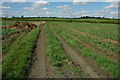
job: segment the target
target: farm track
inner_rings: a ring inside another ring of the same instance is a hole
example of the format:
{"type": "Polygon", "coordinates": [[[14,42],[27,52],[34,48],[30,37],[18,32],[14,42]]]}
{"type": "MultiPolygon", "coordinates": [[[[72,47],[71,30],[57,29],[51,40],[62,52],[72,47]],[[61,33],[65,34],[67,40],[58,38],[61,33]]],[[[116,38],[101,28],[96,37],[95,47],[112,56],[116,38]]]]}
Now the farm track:
{"type": "MultiPolygon", "coordinates": [[[[107,49],[105,48],[103,48],[99,46],[95,46],[91,44],[88,42],[81,40],[80,40],[77,38],[76,38],[73,36],[65,32],[64,31],[65,34],[73,38],[84,45],[85,46],[89,48],[95,52],[101,55],[102,56],[104,56],[111,59],[116,62],[118,62],[118,54],[116,54],[110,51],[107,52],[109,53],[106,53],[103,51],[107,49]]],[[[73,32],[75,32],[79,34],[81,34],[75,31],[73,32]]]]}
{"type": "MultiPolygon", "coordinates": [[[[79,66],[80,65],[78,65],[74,62],[70,60],[70,61],[64,64],[63,65],[63,66],[59,68],[62,73],[59,73],[57,74],[59,78],[80,78],[87,77],[89,76],[85,75],[79,66]],[[80,74],[76,73],[76,71],[71,68],[73,67],[78,68],[76,69],[81,72],[78,73],[80,74]]],[[[53,31],[49,25],[48,27],[51,31],[53,34],[53,31]]],[[[59,41],[55,35],[54,35],[57,40],[59,41]]],[[[60,44],[62,43],[60,42],[59,42],[60,44]]],[[[65,53],[67,52],[65,51],[64,49],[65,53]]],[[[66,55],[67,57],[69,56],[67,55],[66,55]]],[[[56,70],[57,70],[57,69],[56,68],[56,70]]]]}
{"type": "Polygon", "coordinates": [[[54,71],[52,69],[52,67],[51,67],[49,62],[48,61],[47,54],[45,50],[46,46],[45,45],[45,26],[43,26],[40,34],[37,41],[34,55],[32,57],[31,65],[30,70],[28,76],[28,78],[50,78],[50,77],[54,78],[55,76],[54,71]]]}
{"type": "Polygon", "coordinates": [[[76,62],[81,68],[85,73],[87,75],[91,77],[92,78],[101,78],[106,77],[104,75],[100,75],[100,74],[94,71],[93,70],[90,66],[87,65],[82,56],[79,55],[79,52],[78,52],[68,45],[56,32],[56,31],[53,30],[54,33],[58,39],[58,41],[59,39],[62,44],[65,50],[74,62],[76,62]]]}

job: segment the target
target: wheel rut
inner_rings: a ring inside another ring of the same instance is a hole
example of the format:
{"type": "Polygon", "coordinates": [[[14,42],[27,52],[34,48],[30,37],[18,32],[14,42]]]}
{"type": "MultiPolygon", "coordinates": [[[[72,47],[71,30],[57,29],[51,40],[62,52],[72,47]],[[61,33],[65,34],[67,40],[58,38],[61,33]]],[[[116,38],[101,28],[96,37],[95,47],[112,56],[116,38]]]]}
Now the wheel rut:
{"type": "Polygon", "coordinates": [[[38,38],[36,45],[35,51],[33,52],[35,52],[32,57],[30,70],[28,74],[28,78],[48,78],[53,77],[54,78],[55,77],[54,72],[53,72],[51,67],[49,63],[47,58],[47,54],[45,50],[46,47],[45,42],[45,26],[43,26],[41,30],[41,32],[38,38]]]}
{"type": "Polygon", "coordinates": [[[76,62],[79,66],[80,64],[80,67],[84,72],[86,74],[92,78],[104,78],[105,76],[104,75],[100,75],[100,74],[94,71],[93,70],[90,66],[89,68],[89,65],[84,61],[83,56],[82,58],[79,54],[79,52],[78,52],[71,47],[58,35],[56,31],[52,30],[58,39],[62,44],[65,50],[74,62],[76,62]]]}

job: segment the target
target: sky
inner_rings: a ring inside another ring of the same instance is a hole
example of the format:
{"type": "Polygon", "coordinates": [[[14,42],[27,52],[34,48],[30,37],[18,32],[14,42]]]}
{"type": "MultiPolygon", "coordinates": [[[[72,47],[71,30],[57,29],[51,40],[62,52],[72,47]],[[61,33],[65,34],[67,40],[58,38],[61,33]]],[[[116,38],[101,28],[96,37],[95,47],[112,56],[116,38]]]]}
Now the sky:
{"type": "Polygon", "coordinates": [[[118,11],[118,1],[120,0],[98,0],[100,1],[96,0],[81,0],[83,1],[79,0],[5,0],[1,2],[0,3],[0,16],[6,17],[6,16],[10,17],[14,16],[19,17],[22,15],[24,15],[24,17],[39,17],[37,16],[42,17],[66,17],[75,18],[85,16],[103,17],[112,18],[118,18],[118,13],[120,13],[120,11],[118,11]]]}

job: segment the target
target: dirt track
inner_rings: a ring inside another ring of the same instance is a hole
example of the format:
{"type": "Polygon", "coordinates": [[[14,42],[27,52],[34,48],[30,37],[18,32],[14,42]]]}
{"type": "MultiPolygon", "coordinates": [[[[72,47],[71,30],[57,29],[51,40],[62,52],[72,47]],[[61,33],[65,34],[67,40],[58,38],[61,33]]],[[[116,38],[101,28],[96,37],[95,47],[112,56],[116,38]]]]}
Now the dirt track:
{"type": "Polygon", "coordinates": [[[53,31],[56,36],[61,42],[62,43],[65,50],[74,62],[75,62],[80,65],[81,69],[86,73],[84,74],[88,74],[91,78],[101,78],[106,77],[102,75],[98,75],[100,74],[94,71],[93,70],[92,68],[88,66],[84,60],[79,54],[79,53],[70,47],[55,31],[53,31]]]}
{"type": "Polygon", "coordinates": [[[51,67],[47,59],[47,55],[45,51],[45,26],[43,26],[40,34],[37,41],[36,46],[35,52],[33,57],[32,58],[30,71],[28,75],[28,78],[46,78],[55,77],[54,72],[53,72],[51,67]]]}

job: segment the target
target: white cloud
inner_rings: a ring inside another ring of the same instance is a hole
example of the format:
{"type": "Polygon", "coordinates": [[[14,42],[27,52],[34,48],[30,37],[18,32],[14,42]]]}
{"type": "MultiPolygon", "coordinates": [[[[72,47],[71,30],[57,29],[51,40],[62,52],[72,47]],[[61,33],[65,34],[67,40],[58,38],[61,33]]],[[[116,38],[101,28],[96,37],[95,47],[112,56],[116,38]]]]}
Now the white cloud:
{"type": "Polygon", "coordinates": [[[44,15],[44,16],[49,14],[52,14],[52,13],[48,12],[49,9],[43,6],[49,5],[50,3],[46,1],[43,1],[44,0],[33,2],[30,7],[23,7],[23,8],[20,8],[26,10],[26,12],[28,12],[29,14],[24,14],[28,16],[31,16],[32,15],[32,16],[41,16],[41,15],[44,15]],[[47,11],[47,12],[46,12],[47,11]]]}
{"type": "Polygon", "coordinates": [[[85,5],[89,2],[119,2],[120,0],[72,0],[72,3],[76,5],[85,5]]]}
{"type": "Polygon", "coordinates": [[[73,0],[73,2],[92,2],[97,1],[99,0],[73,0]]]}
{"type": "Polygon", "coordinates": [[[28,10],[33,13],[34,12],[35,13],[36,11],[36,13],[40,11],[41,10],[47,10],[49,8],[42,8],[42,6],[47,5],[49,5],[49,2],[41,0],[42,1],[37,1],[32,3],[32,6],[28,7],[20,8],[23,9],[28,10]]]}
{"type": "Polygon", "coordinates": [[[12,7],[0,6],[0,9],[10,9],[12,7]]]}
{"type": "Polygon", "coordinates": [[[25,14],[29,12],[23,12],[25,14]]]}
{"type": "Polygon", "coordinates": [[[88,12],[86,11],[81,11],[78,13],[82,13],[83,14],[88,12]]]}
{"type": "Polygon", "coordinates": [[[74,16],[77,17],[86,16],[90,16],[88,13],[88,11],[82,10],[78,12],[74,12],[74,16]]]}
{"type": "Polygon", "coordinates": [[[45,14],[49,15],[53,15],[55,13],[51,12],[45,12],[45,14]]]}
{"type": "Polygon", "coordinates": [[[48,5],[50,4],[46,1],[37,1],[35,2],[34,2],[30,8],[32,9],[30,10],[36,10],[41,9],[41,6],[48,5]]]}
{"type": "Polygon", "coordinates": [[[118,13],[120,13],[119,11],[111,11],[110,14],[118,15],[118,13]]]}
{"type": "Polygon", "coordinates": [[[5,14],[4,12],[0,12],[0,15],[5,14]]]}
{"type": "Polygon", "coordinates": [[[85,5],[89,2],[95,2],[99,0],[72,0],[72,3],[76,5],[85,5]]]}
{"type": "Polygon", "coordinates": [[[88,3],[86,2],[73,2],[73,4],[78,5],[86,5],[88,3]]]}
{"type": "Polygon", "coordinates": [[[66,10],[71,10],[72,8],[68,5],[65,5],[61,6],[57,6],[57,8],[60,8],[66,10]]]}
{"type": "Polygon", "coordinates": [[[0,1],[0,4],[2,4],[2,1],[0,1]]]}
{"type": "Polygon", "coordinates": [[[103,0],[106,2],[119,2],[120,0],[103,0]]]}
{"type": "Polygon", "coordinates": [[[44,10],[48,10],[48,8],[41,8],[44,10]]]}
{"type": "Polygon", "coordinates": [[[23,7],[25,8],[20,8],[23,9],[32,9],[29,7],[23,7]]]}
{"type": "Polygon", "coordinates": [[[91,15],[94,16],[105,17],[109,17],[114,18],[112,17],[117,18],[118,18],[118,11],[105,10],[98,10],[93,12],[95,13],[91,15]]]}
{"type": "Polygon", "coordinates": [[[118,9],[118,7],[119,7],[117,2],[114,2],[109,5],[104,7],[106,8],[104,9],[118,9]]]}
{"type": "Polygon", "coordinates": [[[39,5],[48,5],[49,3],[49,2],[41,0],[42,1],[38,1],[34,2],[34,4],[39,5]]]}
{"type": "Polygon", "coordinates": [[[57,14],[63,17],[63,16],[68,17],[73,17],[74,16],[73,13],[72,8],[68,5],[64,5],[60,6],[57,6],[57,8],[61,9],[57,11],[59,12],[57,14]],[[61,15],[61,13],[62,13],[62,14],[61,15]]]}
{"type": "Polygon", "coordinates": [[[8,0],[11,2],[25,2],[27,0],[8,0]]]}

